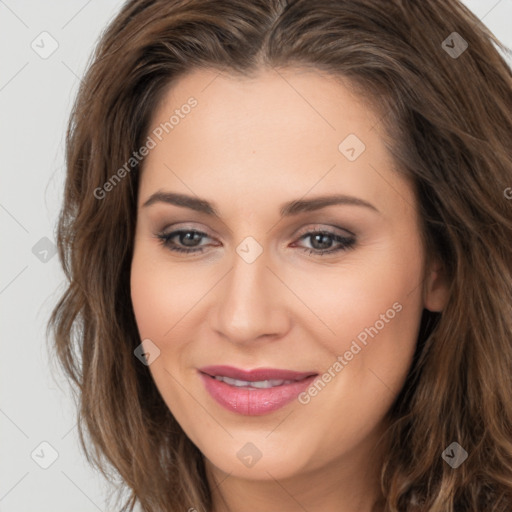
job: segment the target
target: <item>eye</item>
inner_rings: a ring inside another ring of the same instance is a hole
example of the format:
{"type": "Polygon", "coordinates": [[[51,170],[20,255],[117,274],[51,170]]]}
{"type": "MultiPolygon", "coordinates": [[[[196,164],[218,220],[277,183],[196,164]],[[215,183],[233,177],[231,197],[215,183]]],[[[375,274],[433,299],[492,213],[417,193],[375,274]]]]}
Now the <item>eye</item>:
{"type": "Polygon", "coordinates": [[[197,242],[201,240],[202,237],[207,237],[207,234],[196,230],[186,229],[188,230],[177,230],[170,233],[161,233],[156,236],[164,246],[169,249],[176,252],[190,253],[194,252],[196,253],[204,251],[203,247],[198,247],[197,242]],[[179,243],[185,246],[184,248],[179,246],[172,240],[178,236],[179,243]]]}
{"type": "MultiPolygon", "coordinates": [[[[347,250],[353,247],[356,241],[355,236],[343,236],[333,231],[322,229],[324,230],[310,231],[300,236],[299,240],[309,239],[311,243],[312,247],[298,247],[302,250],[306,251],[311,255],[316,255],[331,254],[347,250]],[[332,247],[336,243],[339,245],[332,247]]],[[[160,233],[156,235],[163,246],[172,251],[183,253],[199,253],[203,251],[205,247],[199,244],[204,237],[209,238],[207,234],[203,232],[191,229],[183,229],[167,233],[160,233]]]]}
{"type": "Polygon", "coordinates": [[[301,236],[299,240],[309,239],[312,246],[312,248],[302,247],[302,249],[313,255],[332,254],[347,250],[353,247],[356,241],[355,236],[343,236],[332,231],[323,229],[325,230],[313,231],[307,232],[301,236]],[[338,245],[333,247],[333,243],[338,245]]]}

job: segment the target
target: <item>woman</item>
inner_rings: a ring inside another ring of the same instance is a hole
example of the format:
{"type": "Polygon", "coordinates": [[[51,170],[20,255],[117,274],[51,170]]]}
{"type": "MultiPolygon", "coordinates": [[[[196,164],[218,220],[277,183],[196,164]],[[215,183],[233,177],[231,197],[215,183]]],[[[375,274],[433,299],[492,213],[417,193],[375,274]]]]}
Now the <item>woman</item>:
{"type": "Polygon", "coordinates": [[[511,273],[512,207],[507,192],[512,185],[512,83],[510,70],[494,45],[504,49],[486,27],[458,1],[282,0],[220,1],[129,0],[103,35],[82,85],[71,117],[67,142],[67,181],[58,230],[59,253],[70,285],[50,318],[58,359],[79,390],[80,438],[85,451],[105,474],[113,467],[132,493],[124,507],[153,511],[430,511],[503,511],[512,509],[512,416],[511,273]]]}

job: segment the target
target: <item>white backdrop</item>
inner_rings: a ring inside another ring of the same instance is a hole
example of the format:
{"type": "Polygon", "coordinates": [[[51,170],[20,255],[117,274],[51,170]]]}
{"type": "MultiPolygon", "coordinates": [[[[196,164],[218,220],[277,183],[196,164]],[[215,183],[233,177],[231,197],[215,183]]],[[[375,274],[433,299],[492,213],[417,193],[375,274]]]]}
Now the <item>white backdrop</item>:
{"type": "MultiPolygon", "coordinates": [[[[122,0],[0,0],[0,106],[1,112],[0,139],[2,143],[0,205],[1,252],[0,297],[2,354],[0,364],[0,512],[112,512],[105,504],[106,484],[88,465],[79,447],[73,402],[66,384],[62,381],[60,389],[51,375],[44,336],[47,318],[63,287],[63,276],[54,245],[54,229],[62,198],[65,127],[72,103],[93,46],[101,31],[122,5],[122,0]]],[[[508,47],[512,49],[512,0],[466,0],[466,4],[508,47]]]]}

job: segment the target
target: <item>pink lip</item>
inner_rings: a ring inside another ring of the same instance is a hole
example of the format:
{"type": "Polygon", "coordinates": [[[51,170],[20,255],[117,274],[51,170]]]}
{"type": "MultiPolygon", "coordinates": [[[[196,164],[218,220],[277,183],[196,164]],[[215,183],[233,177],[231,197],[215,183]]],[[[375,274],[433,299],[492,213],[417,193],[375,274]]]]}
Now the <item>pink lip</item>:
{"type": "Polygon", "coordinates": [[[301,380],[312,375],[317,375],[317,373],[313,371],[305,372],[298,372],[294,371],[268,368],[259,368],[248,371],[229,366],[219,365],[215,366],[208,366],[199,368],[200,372],[213,376],[222,376],[245,381],[280,380],[301,380]]]}
{"type": "Polygon", "coordinates": [[[198,370],[208,393],[223,407],[238,414],[254,416],[266,414],[279,409],[293,400],[302,392],[309,387],[318,374],[314,372],[298,372],[287,370],[264,368],[247,371],[227,366],[208,366],[198,370]],[[223,376],[251,382],[266,380],[293,380],[294,382],[266,389],[246,388],[236,387],[215,379],[214,376],[223,376]]]}

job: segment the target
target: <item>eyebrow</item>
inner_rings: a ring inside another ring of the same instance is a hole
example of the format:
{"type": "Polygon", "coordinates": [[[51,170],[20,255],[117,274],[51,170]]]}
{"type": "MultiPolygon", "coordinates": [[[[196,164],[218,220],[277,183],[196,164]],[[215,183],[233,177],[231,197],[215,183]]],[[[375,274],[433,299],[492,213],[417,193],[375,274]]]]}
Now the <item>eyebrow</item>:
{"type": "MultiPolygon", "coordinates": [[[[280,217],[286,217],[296,215],[300,213],[314,211],[333,205],[350,205],[364,207],[380,213],[378,209],[370,203],[362,199],[352,196],[341,194],[314,197],[306,200],[302,199],[293,200],[283,204],[280,209],[280,217]]],[[[156,203],[164,203],[191,209],[204,214],[213,216],[220,219],[221,217],[218,211],[211,202],[200,198],[184,194],[160,191],[151,195],[141,207],[148,207],[156,203]]]]}

